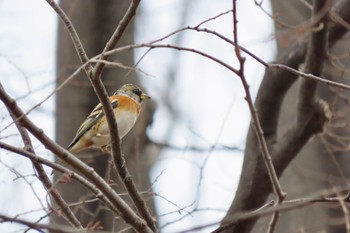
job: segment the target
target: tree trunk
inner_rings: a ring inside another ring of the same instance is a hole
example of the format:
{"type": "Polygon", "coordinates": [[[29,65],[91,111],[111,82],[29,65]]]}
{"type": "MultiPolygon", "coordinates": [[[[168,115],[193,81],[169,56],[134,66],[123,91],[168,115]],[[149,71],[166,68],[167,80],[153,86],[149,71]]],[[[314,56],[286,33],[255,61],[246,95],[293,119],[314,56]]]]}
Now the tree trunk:
{"type": "MultiPolygon", "coordinates": [[[[333,117],[326,130],[323,134],[315,136],[301,151],[295,159],[286,169],[281,178],[281,182],[287,193],[289,199],[299,198],[320,192],[324,190],[332,190],[334,187],[346,185],[346,180],[349,176],[349,170],[347,164],[349,164],[349,157],[344,155],[348,153],[344,145],[340,145],[340,137],[349,137],[349,131],[344,127],[333,127],[340,124],[345,126],[349,124],[349,118],[347,117],[349,113],[349,107],[347,101],[343,99],[345,91],[322,84],[318,85],[318,95],[332,106],[333,117]],[[328,143],[334,146],[342,146],[343,151],[331,151],[331,147],[328,143]],[[328,137],[329,133],[337,135],[338,139],[333,137],[328,137]]],[[[322,203],[287,212],[282,215],[277,225],[276,232],[296,232],[303,228],[305,232],[327,232],[329,233],[346,232],[344,218],[344,214],[338,204],[322,203]]],[[[280,15],[283,22],[291,25],[295,25],[306,20],[310,17],[311,10],[307,9],[300,1],[280,1],[272,0],[273,13],[280,15]]],[[[291,121],[295,120],[296,116],[294,111],[298,94],[298,83],[296,83],[287,95],[282,107],[279,125],[280,130],[279,135],[282,135],[291,121]]],[[[322,77],[330,80],[348,84],[350,82],[343,78],[350,74],[342,67],[332,65],[330,60],[326,59],[322,77]]],[[[348,50],[349,40],[345,38],[338,42],[330,51],[331,56],[338,56],[348,50]]],[[[279,49],[277,53],[282,54],[285,50],[281,40],[277,40],[279,49]]],[[[282,29],[276,25],[276,35],[284,34],[282,29]]],[[[340,64],[347,65],[348,56],[344,59],[339,60],[340,64]]]]}
{"type": "MultiPolygon", "coordinates": [[[[88,56],[92,57],[100,53],[109,39],[129,5],[129,1],[96,0],[81,0],[77,1],[61,0],[60,5],[69,17],[76,29],[88,56]]],[[[56,110],[56,139],[59,144],[67,146],[73,138],[78,128],[94,107],[98,104],[98,100],[89,81],[84,72],[80,73],[57,93],[56,110]]],[[[154,106],[150,102],[143,105],[143,110],[133,130],[123,139],[122,146],[123,153],[126,157],[127,165],[141,191],[150,189],[148,174],[153,161],[147,156],[146,149],[147,145],[146,128],[151,121],[154,106]]],[[[59,23],[57,55],[57,85],[59,85],[81,65],[71,40],[63,24],[59,23]]],[[[111,212],[104,209],[98,201],[77,206],[75,212],[84,227],[98,223],[106,231],[114,230],[118,231],[127,227],[122,220],[116,218],[111,212]]],[[[105,68],[102,77],[108,92],[111,94],[122,85],[126,83],[139,83],[134,73],[128,76],[126,70],[113,68],[105,68]]],[[[57,188],[68,203],[72,203],[93,198],[85,189],[73,181],[66,183],[57,183],[57,188]]],[[[106,176],[109,156],[104,154],[97,150],[91,149],[78,153],[78,156],[91,165],[102,176],[106,176]]],[[[126,65],[133,66],[133,51],[129,50],[113,56],[109,59],[126,65]]],[[[131,22],[118,45],[133,44],[134,26],[131,22]]],[[[117,180],[116,176],[111,177],[119,194],[126,192],[121,181],[117,180]]],[[[64,220],[58,215],[54,215],[51,219],[53,224],[65,224],[64,220]]],[[[148,205],[153,208],[152,198],[148,197],[148,205]]],[[[56,179],[61,177],[61,174],[56,174],[56,179]]]]}
{"type": "MultiPolygon", "coordinates": [[[[330,190],[336,185],[345,184],[346,173],[340,169],[341,165],[338,159],[347,159],[341,155],[345,151],[345,140],[340,137],[348,134],[346,127],[339,127],[339,125],[346,126],[348,122],[345,117],[348,111],[347,98],[340,94],[344,92],[318,83],[317,95],[329,103],[333,116],[324,134],[320,134],[320,128],[314,130],[311,126],[321,119],[318,110],[310,109],[312,119],[305,124],[305,130],[299,131],[297,123],[298,114],[297,103],[300,93],[299,82],[303,79],[282,70],[267,69],[256,99],[256,105],[259,116],[277,174],[280,178],[283,190],[287,193],[288,199],[305,197],[309,194],[325,189],[330,190]],[[324,146],[324,141],[339,148],[333,147],[331,154],[324,146]],[[330,132],[337,136],[329,137],[330,132]]],[[[252,126],[250,127],[247,139],[244,162],[240,181],[235,198],[222,224],[222,232],[237,232],[241,233],[256,232],[265,232],[271,217],[260,218],[257,225],[255,219],[240,222],[230,225],[230,221],[235,214],[244,211],[251,211],[260,207],[267,201],[268,194],[272,192],[272,186],[260,154],[260,149],[252,126]]],[[[305,60],[306,52],[308,48],[308,37],[311,27],[304,28],[300,24],[310,17],[312,11],[301,1],[271,1],[276,19],[276,36],[278,44],[278,55],[275,62],[297,69],[305,60]]],[[[334,208],[334,204],[320,203],[300,209],[281,214],[274,232],[319,232],[323,230],[329,232],[345,232],[344,225],[344,215],[338,205],[334,208]]],[[[344,27],[331,22],[329,28],[328,42],[332,52],[339,51],[345,52],[343,46],[346,40],[338,41],[347,31],[344,27]],[[337,47],[333,47],[336,42],[337,47]]],[[[330,65],[327,55],[325,66],[323,70],[322,77],[343,82],[342,75],[346,75],[346,62],[340,58],[341,65],[336,67],[330,65]]],[[[346,22],[349,22],[349,9],[350,1],[336,1],[333,11],[346,22]]],[[[322,63],[321,56],[317,62],[322,63]]]]}

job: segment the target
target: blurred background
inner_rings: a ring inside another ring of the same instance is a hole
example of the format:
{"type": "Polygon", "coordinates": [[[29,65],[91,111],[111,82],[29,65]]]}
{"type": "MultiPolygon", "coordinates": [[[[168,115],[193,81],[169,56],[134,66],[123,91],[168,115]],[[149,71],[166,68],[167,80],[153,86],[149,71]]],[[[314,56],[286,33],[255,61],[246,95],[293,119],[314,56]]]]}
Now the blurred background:
{"type": "MultiPolygon", "coordinates": [[[[136,165],[142,168],[146,157],[149,184],[140,189],[147,190],[151,187],[155,195],[152,201],[163,232],[177,232],[201,225],[220,222],[233,199],[240,173],[247,129],[251,121],[240,80],[230,71],[207,59],[196,54],[169,49],[155,49],[149,52],[144,48],[128,51],[131,55],[115,56],[112,60],[131,66],[136,63],[139,71],[117,73],[116,68],[107,68],[105,81],[110,94],[123,83],[134,82],[140,84],[153,101],[143,103],[144,112],[151,108],[151,120],[146,113],[130,137],[135,137],[144,129],[147,136],[143,139],[142,149],[127,150],[126,155],[137,154],[138,159],[127,157],[127,162],[142,161],[136,165]],[[148,122],[144,127],[141,122],[148,122]]],[[[59,144],[66,146],[83,120],[98,101],[84,73],[57,93],[47,98],[64,79],[78,67],[74,52],[67,36],[61,37],[63,29],[59,28],[56,14],[45,1],[0,0],[0,81],[11,96],[16,98],[20,107],[27,111],[31,110],[28,116],[52,138],[56,138],[59,144]],[[79,103],[85,110],[76,110],[79,103]],[[70,90],[76,94],[67,94],[70,90]]],[[[193,1],[179,0],[159,1],[141,1],[136,18],[120,44],[146,43],[160,38],[180,28],[197,25],[205,20],[219,15],[232,9],[232,1],[193,1]]],[[[0,150],[0,213],[10,216],[17,216],[23,219],[48,223],[47,206],[50,201],[43,187],[34,175],[32,165],[26,158],[0,150]]],[[[273,21],[262,9],[271,12],[269,1],[263,1],[261,8],[253,1],[238,1],[239,43],[266,62],[272,60],[276,52],[273,34],[273,21]]],[[[237,68],[233,47],[212,35],[191,31],[183,31],[168,38],[164,43],[202,50],[237,68]]],[[[103,39],[111,35],[94,29],[88,30],[90,15],[94,8],[82,8],[74,1],[73,7],[66,0],[61,4],[77,27],[90,56],[98,54],[103,47],[103,39]],[[89,50],[89,45],[102,41],[100,46],[89,50]],[[79,21],[78,15],[85,15],[87,21],[79,21]]],[[[13,145],[21,146],[21,142],[4,106],[0,104],[0,138],[13,145]]],[[[265,68],[245,54],[247,59],[245,69],[251,92],[255,97],[265,68]]],[[[233,39],[232,13],[226,13],[202,26],[233,39]]],[[[1,223],[0,232],[20,232],[25,228],[21,225],[1,223]]],[[[34,139],[36,154],[53,160],[54,156],[34,139]]],[[[129,148],[128,137],[123,140],[123,148],[129,148]]],[[[112,18],[111,22],[113,31],[118,21],[112,18]]],[[[144,176],[130,169],[135,176],[144,176]]],[[[127,7],[130,1],[120,1],[127,7]]],[[[202,231],[215,229],[215,225],[202,231]]],[[[89,151],[87,157],[97,152],[89,151]]],[[[117,8],[109,7],[109,12],[117,8]]],[[[117,10],[125,12],[125,7],[117,10]]]]}

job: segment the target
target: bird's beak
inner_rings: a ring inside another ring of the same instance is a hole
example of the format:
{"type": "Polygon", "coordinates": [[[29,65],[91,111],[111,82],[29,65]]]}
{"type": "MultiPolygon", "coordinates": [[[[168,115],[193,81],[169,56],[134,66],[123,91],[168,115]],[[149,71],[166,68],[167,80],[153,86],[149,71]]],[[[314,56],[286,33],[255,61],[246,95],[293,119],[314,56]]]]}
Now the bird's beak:
{"type": "Polygon", "coordinates": [[[140,97],[142,100],[146,99],[150,99],[151,97],[146,94],[142,93],[140,97]]]}

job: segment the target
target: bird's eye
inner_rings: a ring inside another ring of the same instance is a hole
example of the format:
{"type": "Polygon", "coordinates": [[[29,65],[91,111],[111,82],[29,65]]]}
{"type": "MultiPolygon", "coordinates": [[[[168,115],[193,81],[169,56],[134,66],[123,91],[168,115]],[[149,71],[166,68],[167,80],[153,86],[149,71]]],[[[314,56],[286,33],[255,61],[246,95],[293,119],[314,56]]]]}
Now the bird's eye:
{"type": "Polygon", "coordinates": [[[141,90],[137,89],[135,89],[134,88],[133,93],[139,96],[142,94],[141,90]]]}

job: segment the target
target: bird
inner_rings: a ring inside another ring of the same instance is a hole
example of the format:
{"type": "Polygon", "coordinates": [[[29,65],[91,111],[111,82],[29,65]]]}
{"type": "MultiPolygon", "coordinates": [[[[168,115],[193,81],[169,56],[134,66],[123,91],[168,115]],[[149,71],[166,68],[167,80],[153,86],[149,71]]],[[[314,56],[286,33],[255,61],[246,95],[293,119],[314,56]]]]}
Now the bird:
{"type": "MultiPolygon", "coordinates": [[[[102,108],[102,104],[100,102],[86,118],[79,128],[75,136],[67,148],[73,154],[89,148],[98,148],[104,151],[108,151],[107,148],[111,143],[111,139],[107,120],[102,108]]],[[[121,139],[132,129],[140,113],[143,100],[150,99],[151,97],[144,93],[140,88],[133,84],[126,84],[121,87],[111,96],[109,98],[113,108],[117,124],[119,137],[121,139]]]]}

